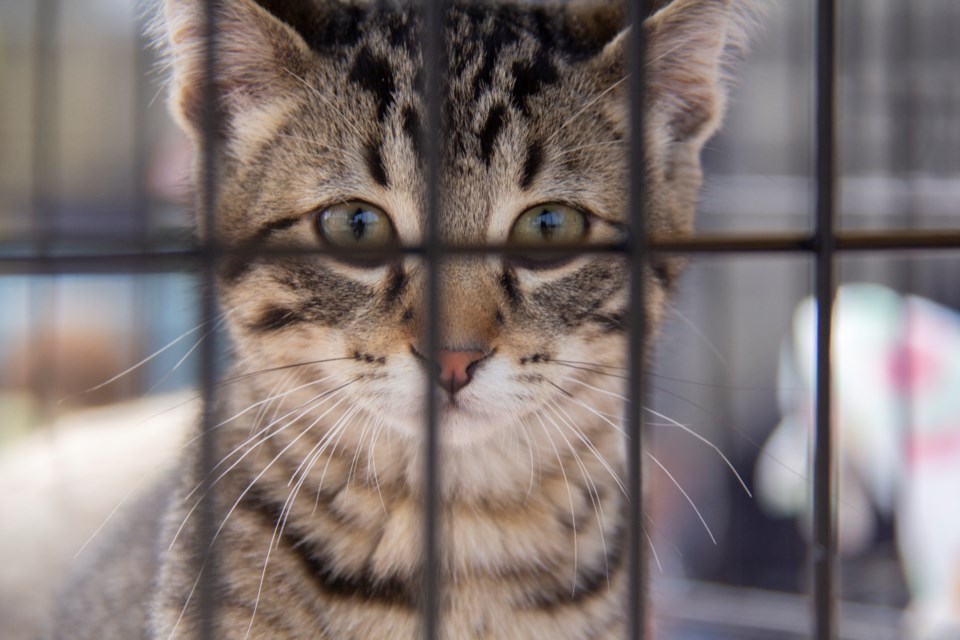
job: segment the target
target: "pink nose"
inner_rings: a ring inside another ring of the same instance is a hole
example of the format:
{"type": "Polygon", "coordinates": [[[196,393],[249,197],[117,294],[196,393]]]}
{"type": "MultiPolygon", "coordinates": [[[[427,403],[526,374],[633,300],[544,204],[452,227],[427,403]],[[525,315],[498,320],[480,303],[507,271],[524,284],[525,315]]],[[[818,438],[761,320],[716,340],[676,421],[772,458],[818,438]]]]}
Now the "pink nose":
{"type": "Polygon", "coordinates": [[[471,381],[473,365],[484,358],[485,354],[479,351],[461,351],[439,350],[437,354],[437,362],[439,366],[438,383],[452,395],[456,393],[471,381]]]}

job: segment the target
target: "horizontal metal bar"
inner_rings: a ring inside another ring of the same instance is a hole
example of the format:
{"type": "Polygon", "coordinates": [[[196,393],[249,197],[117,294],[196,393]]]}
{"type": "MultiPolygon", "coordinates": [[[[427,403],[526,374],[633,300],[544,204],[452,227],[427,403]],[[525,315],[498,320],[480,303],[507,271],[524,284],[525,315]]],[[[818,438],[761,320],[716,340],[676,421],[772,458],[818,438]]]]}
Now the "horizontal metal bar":
{"type": "MultiPolygon", "coordinates": [[[[48,255],[28,255],[19,248],[2,255],[4,250],[0,246],[0,274],[20,273],[53,274],[70,272],[91,273],[118,271],[144,272],[179,271],[197,268],[192,263],[208,259],[211,252],[203,247],[169,251],[82,253],[68,253],[48,255]]],[[[698,235],[687,237],[652,236],[647,243],[650,253],[810,253],[815,251],[814,237],[805,233],[780,233],[747,235],[698,235]]],[[[906,251],[924,249],[960,250],[960,230],[886,230],[882,231],[846,231],[835,234],[835,247],[837,252],[890,251],[906,251]]],[[[396,257],[402,255],[423,255],[425,248],[417,246],[375,250],[324,248],[266,247],[260,248],[220,248],[215,251],[221,257],[258,258],[262,259],[317,255],[337,257],[396,257]]],[[[442,250],[455,255],[539,254],[578,255],[629,252],[626,243],[598,245],[569,245],[553,247],[523,247],[497,245],[447,246],[442,250]]]]}
{"type": "MultiPolygon", "coordinates": [[[[755,234],[721,235],[699,234],[688,237],[652,237],[649,244],[651,251],[670,253],[741,253],[816,252],[815,236],[807,233],[774,233],[770,234],[755,234]]],[[[874,251],[932,249],[960,249],[960,229],[941,230],[877,230],[839,231],[833,234],[835,251],[874,251]]]]}

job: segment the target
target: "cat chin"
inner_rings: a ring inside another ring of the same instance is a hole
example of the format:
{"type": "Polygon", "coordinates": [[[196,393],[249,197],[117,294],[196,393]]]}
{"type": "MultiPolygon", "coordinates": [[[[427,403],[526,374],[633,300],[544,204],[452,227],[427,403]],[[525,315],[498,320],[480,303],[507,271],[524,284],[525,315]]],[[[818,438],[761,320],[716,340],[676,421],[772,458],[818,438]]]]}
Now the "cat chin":
{"type": "MultiPolygon", "coordinates": [[[[438,439],[441,447],[460,450],[479,447],[493,439],[499,437],[507,430],[516,428],[514,417],[508,416],[497,417],[486,414],[480,414],[465,408],[448,405],[438,407],[438,439]]],[[[405,438],[418,445],[423,443],[426,426],[426,417],[423,413],[402,418],[395,415],[388,419],[389,425],[402,434],[405,438]]]]}

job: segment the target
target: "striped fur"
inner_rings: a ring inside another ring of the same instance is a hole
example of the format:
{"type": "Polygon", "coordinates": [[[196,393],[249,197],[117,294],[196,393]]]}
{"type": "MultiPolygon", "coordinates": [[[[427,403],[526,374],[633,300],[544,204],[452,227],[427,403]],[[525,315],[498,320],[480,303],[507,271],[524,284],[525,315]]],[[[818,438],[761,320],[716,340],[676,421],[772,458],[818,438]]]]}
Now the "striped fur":
{"type": "MultiPolygon", "coordinates": [[[[313,214],[340,201],[363,200],[388,212],[401,243],[416,246],[425,235],[424,122],[420,25],[409,8],[318,0],[221,0],[218,83],[221,101],[219,208],[211,234],[245,253],[229,258],[220,274],[220,294],[236,353],[235,372],[219,403],[217,490],[211,499],[218,524],[217,638],[393,639],[419,637],[423,399],[423,265],[415,255],[365,266],[329,255],[255,255],[255,248],[317,247],[313,214]]],[[[624,439],[619,429],[624,358],[627,270],[621,257],[597,252],[541,270],[515,259],[470,255],[447,257],[440,270],[440,344],[450,350],[480,350],[488,354],[457,396],[439,396],[441,422],[442,625],[446,638],[593,639],[622,637],[625,575],[624,439]]],[[[540,202],[559,202],[589,213],[587,245],[622,241],[627,213],[626,28],[619,5],[562,4],[454,3],[446,19],[440,236],[451,245],[503,244],[517,215],[540,202]]],[[[723,115],[723,58],[739,40],[740,13],[730,0],[676,0],[649,19],[648,173],[644,178],[651,230],[681,234],[690,231],[700,176],[698,152],[723,115]]],[[[205,549],[197,549],[196,489],[204,475],[187,462],[159,541],[161,567],[149,609],[149,638],[193,638],[200,625],[194,586],[205,549]]],[[[165,0],[165,24],[173,70],[172,109],[195,141],[202,138],[203,3],[199,0],[165,0]]],[[[655,263],[648,274],[647,326],[657,327],[678,263],[655,263]]],[[[95,637],[111,637],[101,619],[95,637]]]]}

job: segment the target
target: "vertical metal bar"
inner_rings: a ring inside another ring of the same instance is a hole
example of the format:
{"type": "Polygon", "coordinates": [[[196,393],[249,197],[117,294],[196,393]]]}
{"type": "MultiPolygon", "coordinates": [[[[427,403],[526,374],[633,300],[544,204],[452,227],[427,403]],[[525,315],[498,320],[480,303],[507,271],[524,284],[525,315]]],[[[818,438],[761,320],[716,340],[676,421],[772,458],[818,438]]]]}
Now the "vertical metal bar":
{"type": "MultiPolygon", "coordinates": [[[[147,115],[150,101],[148,77],[150,66],[147,41],[136,24],[133,35],[134,54],[131,103],[132,113],[131,177],[132,181],[131,206],[134,217],[129,244],[143,254],[149,251],[150,216],[149,197],[146,180],[149,152],[147,115]]],[[[135,363],[145,358],[146,337],[149,324],[146,309],[154,287],[148,284],[157,276],[137,273],[134,277],[140,286],[135,286],[131,302],[130,325],[133,329],[130,333],[129,352],[135,355],[135,363]]],[[[149,367],[143,371],[139,372],[126,387],[136,395],[142,395],[146,388],[145,383],[149,376],[149,367]]]]}
{"type": "Polygon", "coordinates": [[[131,148],[132,162],[132,199],[134,219],[132,227],[132,244],[137,246],[141,252],[149,251],[150,213],[149,206],[150,200],[146,182],[150,149],[148,135],[148,120],[147,116],[150,102],[152,98],[150,84],[147,80],[151,64],[148,53],[149,45],[144,36],[137,29],[134,34],[133,89],[131,97],[132,103],[132,144],[131,148]]]}
{"type": "Polygon", "coordinates": [[[643,372],[645,335],[647,331],[645,309],[645,276],[647,257],[647,241],[644,180],[646,173],[644,114],[646,84],[645,67],[645,42],[643,24],[649,10],[648,0],[630,0],[629,15],[632,32],[629,41],[627,68],[629,74],[630,138],[629,194],[630,240],[628,257],[630,270],[629,331],[629,371],[627,413],[627,458],[628,470],[627,485],[630,511],[629,520],[629,580],[627,602],[628,637],[632,640],[642,640],[646,635],[646,558],[642,520],[643,512],[642,457],[644,423],[643,406],[645,384],[643,372]]]}
{"type": "Polygon", "coordinates": [[[831,424],[831,329],[832,307],[835,290],[834,260],[835,244],[834,232],[836,200],[836,37],[837,15],[834,0],[818,0],[816,27],[816,191],[816,225],[815,238],[817,315],[816,378],[816,435],[814,455],[813,545],[811,559],[814,583],[815,635],[816,640],[833,640],[836,636],[836,585],[835,510],[833,505],[835,460],[831,424]]]}
{"type": "MultiPolygon", "coordinates": [[[[34,251],[41,259],[49,254],[57,234],[59,198],[59,118],[61,66],[57,47],[61,32],[61,0],[40,0],[36,7],[33,36],[34,42],[32,109],[32,151],[30,209],[32,217],[31,234],[34,251]]],[[[59,352],[55,345],[37,351],[38,356],[30,363],[29,384],[37,396],[38,413],[35,418],[37,424],[45,426],[52,424],[57,404],[53,396],[57,378],[56,356],[59,352]]],[[[28,305],[28,322],[32,329],[32,340],[35,347],[41,346],[46,339],[44,329],[52,327],[57,312],[58,290],[56,277],[35,277],[30,282],[28,305]]],[[[50,333],[52,339],[56,340],[56,333],[50,333]]]]}
{"type": "Polygon", "coordinates": [[[442,257],[438,226],[440,199],[440,173],[442,122],[442,71],[444,7],[442,0],[425,0],[424,23],[426,34],[422,51],[425,78],[426,108],[426,195],[427,217],[425,245],[426,292],[425,354],[429,363],[425,377],[426,429],[424,445],[423,584],[423,633],[425,640],[439,639],[441,590],[439,552],[440,535],[438,514],[439,502],[438,487],[440,475],[438,420],[433,373],[438,353],[438,271],[442,257]]]}
{"type": "MultiPolygon", "coordinates": [[[[217,65],[217,10],[221,0],[205,0],[205,52],[204,57],[201,160],[202,164],[202,192],[199,199],[198,224],[202,225],[200,302],[202,326],[211,327],[216,313],[214,285],[218,249],[215,217],[218,199],[216,176],[218,168],[218,90],[216,82],[217,65]]],[[[201,503],[198,512],[198,530],[196,554],[199,574],[198,601],[200,620],[199,634],[202,640],[213,640],[217,638],[216,601],[215,596],[219,569],[214,548],[216,496],[213,491],[212,474],[207,472],[214,467],[216,459],[215,425],[215,368],[216,342],[214,334],[210,334],[202,343],[201,360],[201,380],[203,403],[203,421],[199,455],[197,462],[203,485],[200,495],[208,496],[201,503]]]]}
{"type": "Polygon", "coordinates": [[[61,8],[59,0],[38,0],[36,7],[34,31],[32,112],[33,116],[32,131],[31,203],[32,225],[32,238],[36,254],[41,255],[48,253],[56,234],[57,213],[51,193],[59,192],[59,170],[57,148],[59,131],[60,85],[60,62],[57,50],[57,42],[60,36],[60,18],[61,8]]]}

